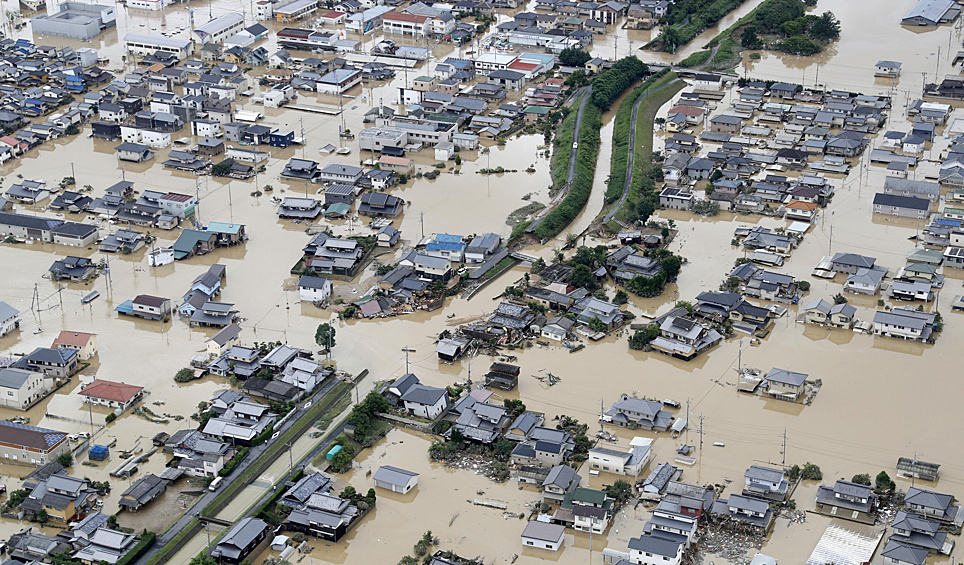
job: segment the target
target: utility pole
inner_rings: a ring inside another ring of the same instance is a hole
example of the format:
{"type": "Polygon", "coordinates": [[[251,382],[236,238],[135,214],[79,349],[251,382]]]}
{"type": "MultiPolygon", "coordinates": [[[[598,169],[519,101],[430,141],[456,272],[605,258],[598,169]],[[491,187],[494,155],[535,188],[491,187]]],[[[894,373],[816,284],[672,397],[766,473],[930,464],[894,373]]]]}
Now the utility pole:
{"type": "Polygon", "coordinates": [[[293,459],[292,450],[293,442],[290,440],[287,444],[288,449],[289,453],[289,471],[293,470],[293,459]]]}
{"type": "Polygon", "coordinates": [[[195,184],[195,194],[196,192],[195,199],[196,199],[194,217],[195,223],[199,223],[199,207],[200,203],[199,190],[199,179],[196,179],[195,184]]]}
{"type": "Polygon", "coordinates": [[[603,423],[604,405],[604,400],[602,397],[600,400],[600,416],[599,420],[600,424],[600,433],[601,435],[604,431],[603,423]]]}
{"type": "Polygon", "coordinates": [[[472,389],[471,372],[471,356],[468,360],[468,376],[467,380],[468,390],[471,394],[472,389]]]}
{"type": "Polygon", "coordinates": [[[700,424],[699,423],[700,444],[699,448],[700,454],[702,453],[703,437],[703,415],[701,414],[699,418],[700,424]]]}
{"type": "Polygon", "coordinates": [[[420,219],[421,233],[421,237],[423,240],[425,236],[424,231],[424,212],[420,212],[420,219]]]}
{"type": "Polygon", "coordinates": [[[410,374],[409,365],[409,353],[417,351],[413,349],[406,346],[402,348],[402,351],[405,352],[405,360],[406,374],[410,374]]]}
{"type": "Polygon", "coordinates": [[[74,181],[74,184],[76,188],[77,183],[74,168],[74,163],[71,163],[71,177],[74,181]]]}
{"type": "Polygon", "coordinates": [[[738,374],[742,374],[742,358],[743,344],[742,340],[743,339],[739,340],[738,359],[738,374]]]}
{"type": "Polygon", "coordinates": [[[782,464],[785,465],[786,461],[786,449],[787,433],[786,426],[784,430],[783,437],[782,464]]]}

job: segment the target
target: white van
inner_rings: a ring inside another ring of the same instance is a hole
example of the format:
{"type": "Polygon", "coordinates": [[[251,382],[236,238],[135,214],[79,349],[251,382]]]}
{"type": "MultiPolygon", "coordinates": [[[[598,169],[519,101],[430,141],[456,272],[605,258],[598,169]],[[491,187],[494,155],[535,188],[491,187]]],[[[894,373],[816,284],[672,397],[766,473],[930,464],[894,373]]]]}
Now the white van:
{"type": "Polygon", "coordinates": [[[213,480],[209,486],[208,489],[213,492],[217,490],[221,485],[223,481],[223,476],[219,476],[213,480]]]}

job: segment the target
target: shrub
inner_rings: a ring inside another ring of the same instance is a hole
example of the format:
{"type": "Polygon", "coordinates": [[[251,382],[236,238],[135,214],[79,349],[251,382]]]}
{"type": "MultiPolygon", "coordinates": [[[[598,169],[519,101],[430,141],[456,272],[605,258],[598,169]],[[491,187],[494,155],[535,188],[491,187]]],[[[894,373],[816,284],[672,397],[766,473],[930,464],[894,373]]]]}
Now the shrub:
{"type": "Polygon", "coordinates": [[[195,379],[195,370],[188,368],[181,368],[176,374],[174,378],[175,382],[182,383],[191,381],[195,379]]]}

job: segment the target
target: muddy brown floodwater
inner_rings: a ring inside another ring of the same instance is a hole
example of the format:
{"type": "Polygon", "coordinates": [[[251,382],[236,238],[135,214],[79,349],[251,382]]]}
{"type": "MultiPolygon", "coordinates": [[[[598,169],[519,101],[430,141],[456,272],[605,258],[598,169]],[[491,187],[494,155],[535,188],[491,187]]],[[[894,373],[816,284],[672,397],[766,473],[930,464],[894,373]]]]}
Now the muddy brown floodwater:
{"type": "MultiPolygon", "coordinates": [[[[681,440],[696,445],[703,439],[696,466],[684,470],[683,480],[696,483],[738,481],[753,462],[819,463],[827,480],[892,469],[898,457],[912,454],[943,464],[936,489],[964,497],[964,452],[948,448],[947,432],[961,426],[959,406],[964,390],[959,374],[964,323],[948,309],[962,276],[949,271],[939,310],[947,322],[937,344],[932,346],[794,324],[795,306],[758,347],[743,347],[742,364],[759,368],[786,367],[823,380],[824,386],[810,407],[736,394],[739,339],[732,339],[690,363],[628,349],[625,334],[609,337],[574,354],[555,346],[514,352],[524,372],[517,390],[499,396],[522,399],[530,409],[575,417],[595,428],[599,408],[626,392],[688,403],[690,428],[681,440]],[[551,388],[532,377],[545,368],[563,380],[551,388]]],[[[108,479],[108,472],[122,463],[119,452],[149,450],[152,435],[193,426],[189,418],[199,402],[230,386],[225,379],[209,377],[185,386],[173,383],[172,375],[202,349],[213,331],[191,328],[180,318],[164,324],[117,317],[114,306],[143,292],[179,299],[194,278],[216,261],[228,267],[222,300],[235,303],[243,316],[244,342],[278,340],[311,349],[315,326],[334,314],[300,302],[282,287],[308,238],[302,225],[277,220],[269,196],[251,197],[253,190],[272,183],[275,195],[302,194],[306,186],[278,179],[285,162],[293,156],[356,164],[362,155],[320,157],[317,149],[336,140],[341,117],[267,109],[266,124],[305,131],[306,147],[272,150],[266,173],[249,182],[202,178],[199,219],[246,223],[250,239],[245,245],[156,269],[149,268],[143,252],[110,258],[111,273],[88,284],[58,286],[43,277],[54,260],[70,253],[100,259],[98,251],[40,244],[0,245],[0,298],[23,311],[23,330],[0,339],[0,353],[13,356],[49,344],[61,329],[92,332],[99,335],[99,355],[81,375],[139,384],[150,392],[143,405],[170,423],[155,423],[129,413],[96,434],[98,444],[118,440],[108,462],[74,467],[73,474],[113,482],[104,510],[114,512],[127,480],[108,479]],[[80,298],[94,288],[103,295],[87,306],[80,298]],[[36,284],[41,311],[30,310],[36,284]]],[[[518,536],[525,523],[465,501],[479,496],[505,501],[512,512],[524,512],[539,494],[511,483],[498,485],[468,470],[449,470],[427,461],[428,437],[397,430],[362,456],[346,480],[357,488],[371,486],[366,471],[387,463],[421,472],[419,490],[407,496],[380,495],[379,507],[339,544],[316,543],[310,559],[334,563],[394,563],[429,528],[442,538],[442,547],[492,562],[529,564],[544,561],[601,563],[599,551],[606,544],[622,551],[648,516],[643,507],[621,514],[607,535],[594,537],[591,557],[588,536],[567,534],[567,549],[552,555],[522,550],[518,536]]],[[[842,21],[842,38],[825,53],[809,60],[771,53],[746,64],[749,76],[824,84],[872,93],[890,91],[890,82],[873,80],[873,62],[888,58],[904,63],[890,127],[908,130],[901,102],[918,94],[923,73],[950,72],[948,54],[957,50],[958,31],[946,26],[928,32],[901,28],[897,20],[914,0],[881,0],[868,12],[865,3],[821,0],[815,11],[833,10],[842,21]]],[[[529,202],[548,202],[548,162],[539,153],[542,136],[527,136],[490,149],[490,154],[464,153],[460,176],[445,172],[435,181],[421,179],[393,191],[410,203],[397,225],[409,244],[432,232],[509,234],[506,215],[529,202]],[[497,176],[475,174],[488,166],[519,170],[497,176]]],[[[469,317],[492,311],[501,290],[526,272],[518,266],[470,300],[449,299],[444,310],[379,321],[339,322],[335,361],[348,372],[372,371],[362,390],[405,372],[404,347],[411,347],[411,368],[426,384],[443,385],[467,379],[468,363],[440,364],[434,352],[434,337],[449,326],[447,316],[469,317]]],[[[870,199],[886,178],[883,168],[871,166],[834,180],[839,192],[781,271],[813,282],[808,298],[828,298],[841,290],[842,280],[812,280],[808,273],[824,254],[845,250],[870,255],[894,271],[901,266],[919,223],[872,219],[870,199]]],[[[118,166],[111,144],[82,136],[56,141],[0,168],[4,190],[20,175],[56,183],[73,169],[79,185],[93,185],[95,195],[124,176],[137,188],[195,192],[194,177],[161,169],[166,149],[150,164],[118,166]]],[[[651,316],[668,308],[676,292],[684,300],[716,287],[742,252],[728,244],[737,225],[786,226],[782,220],[726,215],[701,220],[681,212],[660,212],[658,219],[675,221],[680,233],[671,248],[688,259],[678,282],[656,299],[633,299],[630,310],[651,316]]],[[[26,417],[34,424],[74,433],[103,423],[106,411],[85,409],[77,395],[79,377],[26,413],[0,409],[0,418],[26,417]]],[[[45,37],[39,43],[96,47],[120,69],[122,49],[117,40],[129,31],[153,33],[190,24],[186,8],[178,5],[160,15],[119,8],[118,27],[88,44],[45,37]]],[[[829,520],[811,515],[805,525],[779,522],[764,552],[787,561],[807,556],[829,520]]],[[[360,131],[364,112],[380,100],[394,104],[396,88],[415,76],[403,74],[390,82],[356,89],[344,101],[346,127],[360,131]]],[[[590,203],[566,233],[579,233],[600,210],[611,146],[611,113],[604,116],[603,144],[590,203]]],[[[611,38],[597,40],[593,52],[606,56],[636,51],[646,61],[669,61],[671,56],[637,51],[651,33],[620,30],[611,38]]],[[[282,457],[224,513],[238,517],[290,464],[282,457]]],[[[194,3],[196,23],[232,10],[250,14],[250,2],[194,3]]],[[[186,543],[174,562],[186,562],[206,545],[205,531],[186,543]]],[[[657,462],[672,459],[677,442],[660,436],[654,445],[657,462]]],[[[812,508],[815,485],[804,485],[795,495],[799,508],[812,508]]],[[[30,469],[0,464],[9,489],[30,469]]],[[[138,476],[163,469],[164,457],[157,453],[140,466],[138,476]]],[[[876,300],[855,297],[859,318],[870,319],[876,300]]],[[[308,452],[317,440],[304,437],[292,447],[293,458],[308,452]]],[[[750,0],[719,24],[725,28],[759,2],[750,0]]],[[[3,519],[0,538],[16,532],[25,524],[3,519]]],[[[369,233],[368,227],[332,223],[336,232],[369,233]]],[[[431,44],[436,62],[453,53],[452,46],[431,44]]],[[[307,103],[338,104],[338,98],[308,94],[307,103]]],[[[711,30],[676,56],[695,51],[716,32],[711,30]]],[[[429,155],[418,155],[418,166],[426,171],[435,164],[429,155]]],[[[597,487],[617,479],[605,474],[587,481],[597,487]]],[[[533,252],[547,256],[566,235],[533,252]]],[[[154,232],[163,244],[172,242],[178,232],[154,232]]],[[[488,358],[474,360],[474,376],[485,370],[488,358]]],[[[617,430],[621,445],[627,445],[633,433],[617,430]]],[[[920,174],[937,171],[934,163],[923,163],[920,174]]]]}

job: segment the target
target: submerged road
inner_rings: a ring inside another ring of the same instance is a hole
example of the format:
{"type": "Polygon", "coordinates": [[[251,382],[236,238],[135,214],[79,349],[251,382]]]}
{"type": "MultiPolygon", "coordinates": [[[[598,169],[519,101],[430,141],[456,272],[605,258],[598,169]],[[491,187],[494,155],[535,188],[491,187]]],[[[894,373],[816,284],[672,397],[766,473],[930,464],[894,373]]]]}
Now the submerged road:
{"type": "Polygon", "coordinates": [[[626,177],[622,194],[614,207],[603,219],[603,223],[609,222],[620,209],[627,199],[632,180],[634,165],[634,158],[636,151],[636,130],[638,109],[642,101],[650,95],[676,83],[680,79],[675,79],[655,89],[645,92],[637,99],[632,108],[628,147],[629,148],[626,177]]]}

